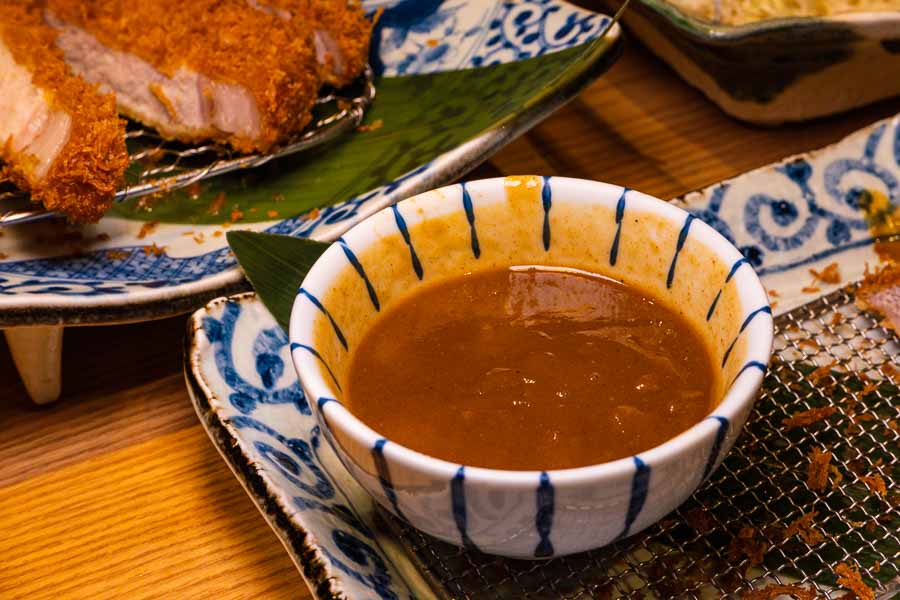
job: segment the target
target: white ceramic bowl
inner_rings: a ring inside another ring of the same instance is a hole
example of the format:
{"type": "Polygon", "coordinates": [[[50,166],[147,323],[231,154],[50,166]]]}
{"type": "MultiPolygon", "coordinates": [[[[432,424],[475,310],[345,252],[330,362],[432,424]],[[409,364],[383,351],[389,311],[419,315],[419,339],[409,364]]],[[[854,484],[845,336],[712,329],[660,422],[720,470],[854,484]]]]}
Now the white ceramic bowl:
{"type": "Polygon", "coordinates": [[[706,224],[674,206],[635,191],[598,182],[552,177],[520,177],[477,181],[426,192],[371,216],[333,244],[312,267],[297,294],[290,322],[291,352],[299,377],[323,431],[350,473],[383,507],[431,536],[486,552],[518,558],[547,558],[596,548],[644,529],[680,505],[712,472],[735,441],[751,409],[771,354],[773,323],[767,297],[755,273],[735,248],[706,224]],[[704,420],[664,444],[628,458],[588,467],[553,471],[501,471],[449,463],[392,443],[355,418],[340,402],[350,354],[379,313],[420,285],[469,271],[520,264],[566,266],[598,272],[641,287],[683,314],[705,337],[711,354],[720,366],[719,403],[704,420]]]}

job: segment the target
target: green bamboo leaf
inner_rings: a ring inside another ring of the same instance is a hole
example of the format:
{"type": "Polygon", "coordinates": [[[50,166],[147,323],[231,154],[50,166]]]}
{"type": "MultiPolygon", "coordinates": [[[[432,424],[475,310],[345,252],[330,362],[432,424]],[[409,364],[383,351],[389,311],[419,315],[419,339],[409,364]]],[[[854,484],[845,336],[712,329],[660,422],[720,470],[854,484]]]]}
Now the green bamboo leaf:
{"type": "Polygon", "coordinates": [[[267,234],[248,231],[229,231],[227,235],[227,240],[246,276],[255,289],[259,297],[284,330],[287,331],[291,311],[297,290],[310,268],[329,245],[325,243],[282,235],[267,234]]]}

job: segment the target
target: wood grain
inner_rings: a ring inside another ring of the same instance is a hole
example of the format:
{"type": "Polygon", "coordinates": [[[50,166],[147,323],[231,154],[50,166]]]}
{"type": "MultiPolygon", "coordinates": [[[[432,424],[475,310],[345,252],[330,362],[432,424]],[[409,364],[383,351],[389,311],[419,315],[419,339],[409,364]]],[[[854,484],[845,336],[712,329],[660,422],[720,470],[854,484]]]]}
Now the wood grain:
{"type": "MultiPolygon", "coordinates": [[[[191,409],[181,373],[181,347],[185,317],[138,325],[68,330],[65,341],[64,398],[56,405],[41,409],[31,406],[15,376],[7,350],[0,342],[0,537],[0,598],[309,598],[308,591],[278,541],[208,441],[191,409]]],[[[833,142],[861,126],[900,111],[900,100],[888,101],[847,115],[775,130],[747,126],[727,117],[631,40],[619,64],[565,108],[481,166],[470,177],[531,173],[584,177],[618,183],[662,197],[673,197],[789,155],[833,142]]]]}

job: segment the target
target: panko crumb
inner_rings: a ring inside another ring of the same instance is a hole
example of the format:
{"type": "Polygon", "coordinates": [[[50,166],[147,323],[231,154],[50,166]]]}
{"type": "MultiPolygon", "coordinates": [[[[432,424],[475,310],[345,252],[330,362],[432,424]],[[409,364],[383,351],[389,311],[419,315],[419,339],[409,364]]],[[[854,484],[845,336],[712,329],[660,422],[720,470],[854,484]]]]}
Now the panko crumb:
{"type": "Polygon", "coordinates": [[[758,530],[750,526],[746,526],[741,529],[738,535],[734,537],[729,545],[728,552],[732,559],[737,562],[743,557],[747,558],[751,567],[762,563],[765,554],[768,550],[768,545],[765,540],[761,539],[761,535],[758,530]]]}
{"type": "Polygon", "coordinates": [[[785,431],[789,431],[795,428],[807,426],[823,420],[835,413],[838,409],[833,406],[826,406],[793,413],[789,418],[784,419],[782,423],[785,431]]]}
{"type": "Polygon", "coordinates": [[[150,245],[145,245],[142,249],[146,255],[151,255],[159,257],[164,255],[166,247],[164,246],[161,247],[154,243],[150,245]]]}
{"type": "Polygon", "coordinates": [[[788,525],[784,532],[784,538],[786,540],[798,535],[804,542],[810,546],[816,545],[824,540],[823,534],[813,526],[813,522],[818,515],[818,511],[812,511],[803,515],[788,525]]]}
{"type": "Polygon", "coordinates": [[[887,487],[885,482],[881,475],[877,474],[872,475],[867,475],[859,476],[859,480],[865,484],[870,491],[882,498],[886,498],[887,494],[887,487]]]}
{"type": "Polygon", "coordinates": [[[827,284],[839,284],[842,280],[839,269],[839,266],[837,262],[833,262],[826,267],[821,271],[817,271],[814,269],[809,269],[809,273],[819,282],[827,284]]]}
{"type": "Polygon", "coordinates": [[[852,592],[860,600],[875,600],[875,595],[873,591],[863,580],[857,568],[843,562],[836,565],[835,572],[838,576],[837,583],[844,588],[852,592]]]}
{"type": "Polygon", "coordinates": [[[810,462],[807,475],[807,483],[810,489],[814,491],[823,491],[827,485],[831,462],[833,452],[813,447],[809,455],[810,462]]]}
{"type": "Polygon", "coordinates": [[[743,593],[741,597],[744,600],[776,600],[782,596],[789,596],[797,600],[816,600],[818,596],[815,590],[798,585],[787,585],[771,584],[763,588],[743,593]]]}
{"type": "Polygon", "coordinates": [[[159,225],[159,221],[150,221],[144,223],[141,227],[137,235],[137,239],[143,239],[155,232],[155,231],[159,225]]]}

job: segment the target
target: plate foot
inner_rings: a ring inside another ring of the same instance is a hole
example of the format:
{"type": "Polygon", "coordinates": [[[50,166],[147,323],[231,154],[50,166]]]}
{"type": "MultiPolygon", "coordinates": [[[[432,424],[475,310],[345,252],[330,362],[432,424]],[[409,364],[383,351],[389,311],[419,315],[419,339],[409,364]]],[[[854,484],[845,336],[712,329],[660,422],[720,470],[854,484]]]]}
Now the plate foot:
{"type": "Polygon", "coordinates": [[[5,330],[6,339],[15,364],[29,396],[36,404],[48,404],[58,399],[61,391],[61,359],[63,327],[57,326],[47,326],[45,327],[18,327],[5,330]]]}

